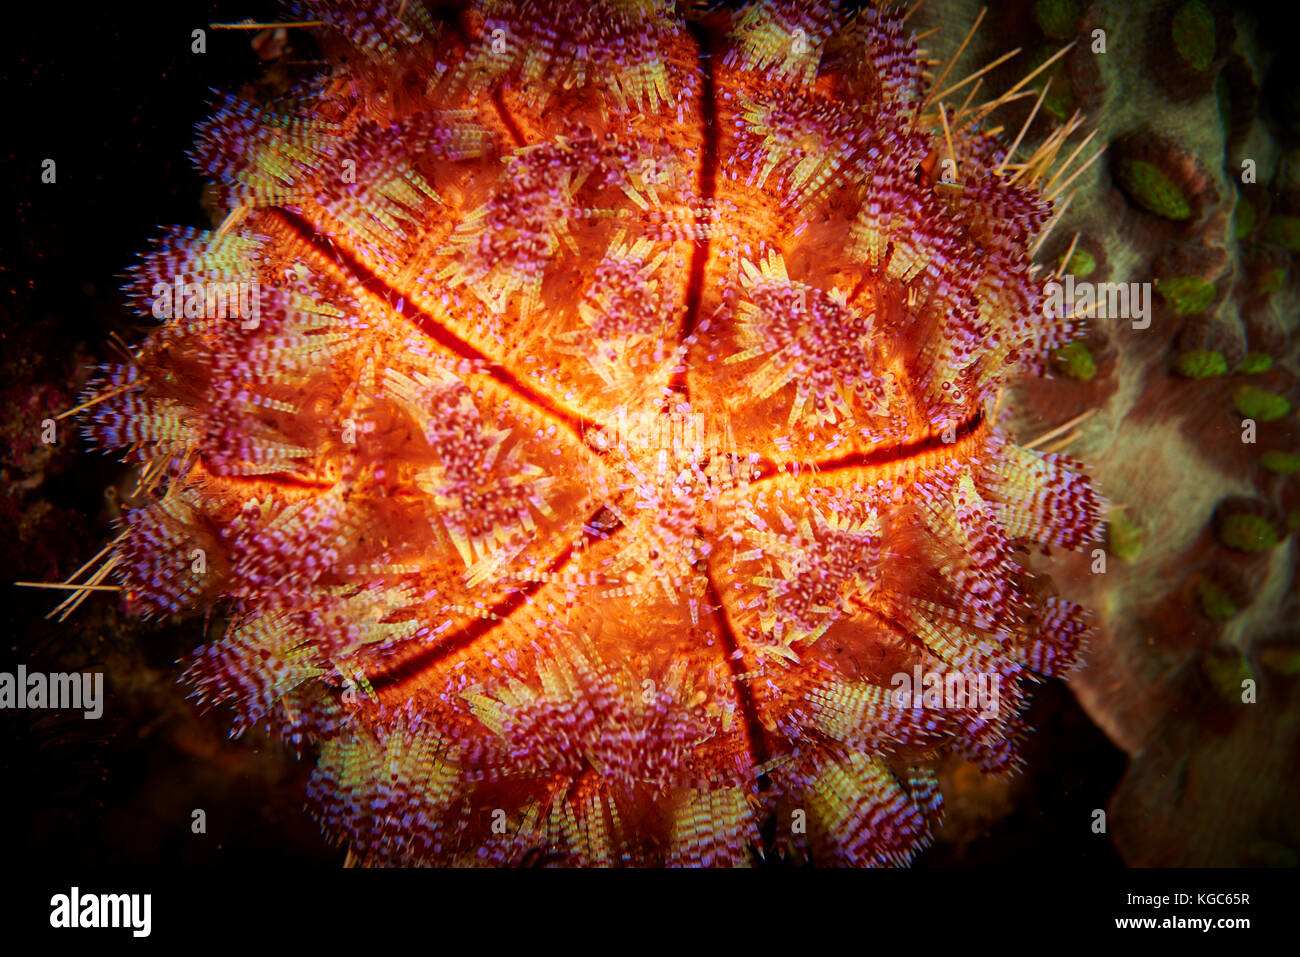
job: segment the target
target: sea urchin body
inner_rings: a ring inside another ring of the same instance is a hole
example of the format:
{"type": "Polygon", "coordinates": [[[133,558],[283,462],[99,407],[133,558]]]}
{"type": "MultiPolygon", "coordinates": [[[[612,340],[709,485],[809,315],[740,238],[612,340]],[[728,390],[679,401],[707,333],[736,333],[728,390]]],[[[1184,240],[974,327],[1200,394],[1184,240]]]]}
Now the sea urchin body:
{"type": "Polygon", "coordinates": [[[1017,551],[1039,544],[1075,548],[1098,538],[1100,501],[1076,462],[1017,447],[992,421],[993,402],[1007,375],[1034,372],[1073,335],[1068,319],[1045,319],[1028,249],[1052,210],[1027,177],[1009,175],[996,141],[927,97],[916,42],[895,16],[874,10],[846,18],[818,0],[766,1],[693,21],[651,0],[485,0],[442,24],[411,0],[304,3],[332,67],[267,105],[222,99],[193,152],[232,214],[219,231],[170,230],[134,272],[132,294],[147,309],[168,289],[191,289],[123,366],[103,368],[85,429],[95,443],[140,457],[157,500],[132,514],[110,558],[134,610],[168,612],[223,603],[233,611],[226,637],[197,651],[185,675],[200,697],[321,750],[310,799],[324,827],[363,863],[510,863],[537,853],[571,864],[744,864],[774,846],[824,862],[903,863],[925,842],[939,810],[935,756],[956,752],[992,771],[1011,766],[1028,684],[1071,667],[1085,631],[1084,613],[1020,567],[1017,551]],[[994,702],[902,694],[898,675],[986,680],[994,702]],[[253,288],[252,316],[213,315],[211,288],[253,288]]]}

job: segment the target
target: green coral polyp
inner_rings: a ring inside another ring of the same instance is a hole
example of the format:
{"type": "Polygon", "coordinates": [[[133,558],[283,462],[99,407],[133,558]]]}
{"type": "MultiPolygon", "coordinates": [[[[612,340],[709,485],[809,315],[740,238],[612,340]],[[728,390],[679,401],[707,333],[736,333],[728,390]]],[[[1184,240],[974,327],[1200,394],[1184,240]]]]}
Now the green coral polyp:
{"type": "Polygon", "coordinates": [[[1268,521],[1257,515],[1244,513],[1227,517],[1222,523],[1219,532],[1219,540],[1225,546],[1234,550],[1254,554],[1266,552],[1277,546],[1279,539],[1276,531],[1268,521]]]}
{"type": "Polygon", "coordinates": [[[1265,272],[1261,277],[1257,285],[1259,291],[1265,293],[1275,292],[1281,288],[1285,280],[1286,272],[1284,268],[1275,268],[1265,272]]]}
{"type": "MultiPolygon", "coordinates": [[[[1043,102],[1043,109],[1057,119],[1063,119],[1069,116],[1074,108],[1074,95],[1068,76],[1063,69],[1062,62],[1059,60],[1039,76],[1039,81],[1045,83],[1050,79],[1050,84],[1043,102]]],[[[1029,73],[1041,67],[1050,59],[1059,52],[1059,48],[1051,46],[1042,46],[1030,59],[1027,69],[1029,73]]]]}
{"type": "Polygon", "coordinates": [[[1095,257],[1086,250],[1076,249],[1066,264],[1065,271],[1079,278],[1084,278],[1093,273],[1097,265],[1095,257]]]}
{"type": "Polygon", "coordinates": [[[1280,419],[1290,412],[1290,402],[1283,396],[1268,392],[1249,385],[1242,385],[1234,395],[1234,406],[1241,415],[1247,418],[1268,422],[1280,419]]]}
{"type": "Polygon", "coordinates": [[[1080,381],[1089,381],[1095,377],[1097,369],[1093,356],[1083,342],[1073,342],[1059,349],[1053,355],[1053,366],[1061,373],[1073,379],[1080,381]]]}
{"type": "Polygon", "coordinates": [[[1191,206],[1186,196],[1172,179],[1151,162],[1126,157],[1118,163],[1117,174],[1120,185],[1131,198],[1149,212],[1173,221],[1181,221],[1191,218],[1191,206]]]}
{"type": "Polygon", "coordinates": [[[1235,371],[1239,374],[1249,375],[1262,373],[1272,368],[1273,360],[1270,355],[1260,352],[1250,352],[1245,355],[1235,371]]]}
{"type": "Polygon", "coordinates": [[[1213,63],[1216,48],[1215,24],[1213,14],[1203,0],[1190,0],[1175,13],[1172,25],[1172,36],[1175,49],[1182,60],[1196,71],[1207,71],[1213,63]]]}
{"type": "Polygon", "coordinates": [[[1247,661],[1235,648],[1221,648],[1201,659],[1202,672],[1217,694],[1224,700],[1233,704],[1241,703],[1244,680],[1253,678],[1253,674],[1247,661]]]}
{"type": "Polygon", "coordinates": [[[1254,229],[1257,223],[1258,217],[1252,204],[1243,199],[1238,202],[1235,212],[1235,235],[1238,240],[1245,239],[1254,229]]]}
{"type": "Polygon", "coordinates": [[[1281,246],[1291,252],[1300,252],[1300,217],[1279,214],[1270,217],[1263,227],[1262,236],[1267,241],[1281,246]]]}
{"type": "Polygon", "coordinates": [[[1037,0],[1033,8],[1033,18],[1045,35],[1054,39],[1064,39],[1073,33],[1080,16],[1080,5],[1078,0],[1037,0]]]}
{"type": "Polygon", "coordinates": [[[1300,455],[1276,450],[1269,450],[1262,455],[1260,461],[1262,466],[1268,471],[1284,475],[1292,475],[1300,470],[1300,455]]]}
{"type": "Polygon", "coordinates": [[[1217,293],[1215,284],[1196,276],[1188,276],[1156,280],[1155,289],[1179,316],[1203,311],[1213,304],[1217,293]]]}
{"type": "Polygon", "coordinates": [[[1175,367],[1180,374],[1188,378],[1201,379],[1224,375],[1228,370],[1227,363],[1222,353],[1208,350],[1192,350],[1179,355],[1175,362],[1175,367]]]}
{"type": "Polygon", "coordinates": [[[1237,614],[1238,609],[1235,603],[1225,589],[1215,583],[1206,581],[1201,583],[1198,587],[1198,595],[1202,609],[1208,617],[1217,621],[1226,621],[1237,614]]]}
{"type": "Polygon", "coordinates": [[[1141,529],[1121,512],[1117,512],[1109,518],[1108,544],[1109,552],[1128,564],[1135,561],[1141,551],[1143,546],[1141,529]]]}
{"type": "Polygon", "coordinates": [[[1289,677],[1300,674],[1300,648],[1294,647],[1282,647],[1275,646],[1263,648],[1258,652],[1260,660],[1267,669],[1276,673],[1289,677]]]}

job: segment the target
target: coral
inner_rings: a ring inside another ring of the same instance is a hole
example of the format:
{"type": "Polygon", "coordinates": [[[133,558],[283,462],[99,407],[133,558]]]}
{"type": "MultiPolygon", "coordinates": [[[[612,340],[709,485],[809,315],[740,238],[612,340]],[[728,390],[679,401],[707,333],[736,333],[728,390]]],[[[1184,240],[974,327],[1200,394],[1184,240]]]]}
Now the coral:
{"type": "Polygon", "coordinates": [[[1053,355],[1053,364],[1061,373],[1071,378],[1081,381],[1090,381],[1096,374],[1096,365],[1091,353],[1083,342],[1075,342],[1059,349],[1053,355]]]}
{"type": "Polygon", "coordinates": [[[1256,283],[1256,287],[1259,292],[1268,293],[1277,291],[1283,287],[1286,277],[1286,270],[1282,268],[1274,268],[1266,272],[1256,283]]]}
{"type": "Polygon", "coordinates": [[[1092,274],[1097,268],[1097,260],[1088,250],[1077,249],[1066,263],[1065,271],[1079,278],[1085,278],[1092,274]]]}
{"type": "Polygon", "coordinates": [[[1108,550],[1117,557],[1126,562],[1135,562],[1141,552],[1143,536],[1139,526],[1122,513],[1117,513],[1110,518],[1108,533],[1108,550]]]}
{"type": "Polygon", "coordinates": [[[1282,214],[1278,214],[1270,217],[1264,224],[1261,231],[1261,235],[1264,240],[1278,245],[1293,253],[1300,252],[1300,217],[1282,214]]]}
{"type": "Polygon", "coordinates": [[[1203,0],[1188,0],[1179,7],[1172,20],[1172,35],[1174,47],[1179,57],[1193,69],[1199,71],[1209,70],[1214,60],[1216,52],[1215,23],[1213,14],[1203,0]]]}
{"type": "Polygon", "coordinates": [[[1296,455],[1295,452],[1286,452],[1271,449],[1260,456],[1260,464],[1271,472],[1276,472],[1280,475],[1295,475],[1296,472],[1300,472],[1300,455],[1296,455]]]}
{"type": "Polygon", "coordinates": [[[1133,199],[1148,211],[1170,220],[1187,220],[1193,212],[1187,197],[1174,181],[1154,164],[1140,159],[1125,157],[1119,163],[1116,173],[1118,182],[1133,199]]]}
{"type": "Polygon", "coordinates": [[[319,21],[330,67],[268,105],[221,96],[192,153],[227,216],[218,230],[170,229],[134,270],[128,294],[142,311],[179,291],[128,365],[103,366],[87,392],[87,440],[144,462],[153,499],[130,513],[108,561],[135,613],[228,607],[230,628],[191,657],[185,677],[202,703],[231,705],[240,731],[257,725],[321,752],[309,797],[325,830],[363,864],[523,862],[538,854],[570,864],[746,864],[771,851],[802,859],[870,865],[906,863],[929,839],[941,804],[935,756],[957,754],[989,772],[1015,768],[1022,710],[1033,682],[1070,671],[1088,634],[1087,614],[1026,563],[1031,551],[1080,549],[1100,539],[1103,502],[1076,459],[1017,446],[992,416],[1009,375],[1042,375],[1052,352],[1078,336],[1078,320],[1046,317],[1030,249],[1054,210],[1041,187],[1055,152],[1034,153],[1035,172],[1017,170],[977,115],[933,103],[915,40],[894,15],[873,9],[848,19],[816,0],[758,3],[688,21],[659,4],[485,0],[444,24],[411,0],[361,6],[339,0],[294,11],[319,21]],[[898,674],[995,681],[1001,703],[991,711],[970,700],[938,707],[894,694],[898,674]],[[216,286],[253,290],[238,316],[213,304],[216,286]]]}
{"type": "Polygon", "coordinates": [[[1201,669],[1213,692],[1223,701],[1230,704],[1240,701],[1243,681],[1254,678],[1249,664],[1236,648],[1223,647],[1214,649],[1212,653],[1204,657],[1201,662],[1201,669]]]}
{"type": "MultiPolygon", "coordinates": [[[[1147,15],[1150,19],[1146,59],[1151,81],[1159,86],[1168,97],[1175,101],[1187,101],[1216,95],[1217,80],[1231,53],[1237,36],[1231,10],[1217,0],[1172,0],[1157,4],[1147,15]]],[[[1229,96],[1229,104],[1242,105],[1242,96],[1229,96]]]]}
{"type": "Polygon", "coordinates": [[[1033,18],[1044,34],[1053,39],[1063,39],[1069,37],[1073,32],[1080,16],[1080,0],[1035,0],[1032,11],[1033,18]]]}
{"type": "Polygon", "coordinates": [[[1219,539],[1227,547],[1245,552],[1260,552],[1269,550],[1277,546],[1279,539],[1277,533],[1269,522],[1260,516],[1251,514],[1235,514],[1225,517],[1219,529],[1219,539]]]}
{"type": "Polygon", "coordinates": [[[1238,240],[1245,239],[1254,230],[1258,220],[1258,216],[1252,204],[1242,198],[1237,204],[1235,214],[1235,235],[1238,240]]]}
{"type": "MultiPolygon", "coordinates": [[[[1063,62],[1058,59],[1052,65],[1047,66],[1043,74],[1045,82],[1051,80],[1043,104],[1043,109],[1052,117],[1058,120],[1065,120],[1075,109],[1076,101],[1067,69],[1063,62]]],[[[1050,45],[1043,45],[1029,60],[1027,68],[1031,71],[1043,67],[1057,55],[1057,47],[1050,45]]]]}
{"type": "Polygon", "coordinates": [[[1235,370],[1238,374],[1253,375],[1266,372],[1273,367],[1273,358],[1266,353],[1256,352],[1249,352],[1242,359],[1235,370]]]}
{"type": "Polygon", "coordinates": [[[1290,404],[1285,396],[1263,390],[1251,385],[1241,385],[1233,395],[1233,405],[1242,416],[1264,422],[1271,422],[1285,417],[1290,411],[1290,404]]]}
{"type": "Polygon", "coordinates": [[[1212,582],[1207,581],[1201,583],[1198,587],[1198,595],[1202,608],[1208,616],[1216,620],[1223,621],[1229,619],[1238,613],[1238,609],[1230,594],[1220,586],[1212,582]]]}
{"type": "Polygon", "coordinates": [[[1175,367],[1180,374],[1190,378],[1198,379],[1227,374],[1228,369],[1226,360],[1221,353],[1209,350],[1191,350],[1178,356],[1175,362],[1175,367]]]}
{"type": "Polygon", "coordinates": [[[1166,300],[1176,313],[1180,315],[1202,311],[1212,305],[1216,296],[1216,289],[1214,284],[1196,276],[1159,279],[1155,284],[1156,291],[1166,300]]]}
{"type": "Polygon", "coordinates": [[[1277,474],[1290,475],[1300,471],[1300,455],[1274,450],[1270,450],[1263,453],[1260,458],[1261,465],[1266,469],[1277,474]]]}
{"type": "MultiPolygon", "coordinates": [[[[1211,0],[1190,8],[1186,0],[1138,4],[1099,0],[1085,6],[1066,63],[1075,99],[1090,112],[1089,148],[1104,143],[1106,162],[1093,164],[1071,184],[1072,204],[1042,251],[1047,262],[1061,263],[1074,243],[1100,255],[1092,282],[1136,283],[1155,294],[1148,325],[1129,316],[1095,316],[1086,339],[1097,358],[1097,374],[1087,382],[1066,377],[1013,381],[1002,422],[1019,437],[1053,434],[1052,445],[1087,459],[1118,506],[1111,513],[1105,567],[1077,562],[1054,576],[1086,591],[1099,612],[1099,635],[1069,684],[1092,720],[1129,756],[1128,770],[1107,809],[1114,843],[1129,864],[1227,866],[1296,859],[1300,836],[1291,812],[1300,783],[1293,757],[1300,742],[1300,685],[1262,662],[1285,662],[1300,642],[1294,524],[1300,515],[1300,487],[1277,467],[1300,446],[1297,424],[1300,295],[1287,219],[1300,215],[1291,91],[1298,88],[1293,63],[1250,14],[1211,0]],[[1206,615],[1198,585],[1203,581],[1222,587],[1238,611],[1226,620],[1206,615]],[[1212,682],[1206,671],[1237,676],[1244,660],[1262,692],[1251,702],[1243,702],[1239,681],[1212,682]],[[1172,296],[1169,281],[1191,278],[1202,296],[1172,296]],[[1271,548],[1245,552],[1222,541],[1224,528],[1247,533],[1233,542],[1271,548]],[[1103,55],[1086,45],[1091,29],[1104,28],[1109,48],[1103,55]]],[[[1032,52],[1043,42],[1039,25],[1005,15],[1001,39],[970,51],[972,63],[1017,46],[1032,52]]],[[[976,16],[976,0],[946,0],[926,24],[976,16]]],[[[1041,118],[1026,140],[1030,148],[1055,132],[1041,118]]],[[[995,92],[1015,86],[1017,76],[990,79],[995,92]]]]}

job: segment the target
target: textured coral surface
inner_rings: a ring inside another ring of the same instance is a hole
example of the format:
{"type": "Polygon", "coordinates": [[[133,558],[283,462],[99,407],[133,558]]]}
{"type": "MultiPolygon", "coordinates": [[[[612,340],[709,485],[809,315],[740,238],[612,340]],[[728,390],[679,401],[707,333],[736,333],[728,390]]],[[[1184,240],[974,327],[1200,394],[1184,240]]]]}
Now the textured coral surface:
{"type": "MultiPolygon", "coordinates": [[[[1097,617],[1098,635],[1071,685],[1094,722],[1131,756],[1130,768],[1108,807],[1116,846],[1131,864],[1202,866],[1294,864],[1300,859],[1300,833],[1294,812],[1300,791],[1299,611],[1294,531],[1300,524],[1300,500],[1296,480],[1300,299],[1293,228],[1300,177],[1300,132],[1292,105],[1300,88],[1285,48],[1273,45],[1290,24],[1279,9],[1270,23],[1209,0],[1071,3],[1043,1],[1026,18],[1010,7],[992,12],[996,27],[978,37],[963,66],[972,67],[1009,46],[1056,50],[1063,36],[1078,41],[1051,76],[1060,110],[1086,109],[1093,140],[1108,152],[1077,180],[1078,194],[1043,249],[1044,259],[1089,282],[1149,283],[1153,290],[1149,327],[1136,329],[1128,316],[1089,314],[1087,335],[1054,363],[1055,379],[1020,380],[1012,390],[1003,424],[1015,434],[1030,434],[1047,421],[1080,421],[1069,448],[1087,462],[1112,501],[1105,575],[1081,562],[1058,564],[1053,576],[1063,585],[1073,578],[1097,617]],[[1092,39],[1099,28],[1107,35],[1107,52],[1096,52],[1092,39]]],[[[943,1],[923,6],[921,17],[951,25],[973,20],[981,4],[943,1]]]]}
{"type": "Polygon", "coordinates": [[[193,150],[229,216],[218,231],[169,230],[136,268],[131,293],[143,312],[173,283],[257,283],[257,316],[214,316],[193,299],[91,385],[87,437],[141,459],[152,502],[131,512],[107,560],[136,612],[231,608],[228,633],[193,656],[186,677],[202,700],[233,704],[240,720],[321,748],[310,797],[326,830],[364,863],[438,862],[745,863],[772,849],[820,861],[903,863],[928,839],[940,802],[935,761],[954,753],[991,772],[1015,766],[1020,713],[1035,677],[1068,671],[1087,628],[1083,611],[1023,567],[1027,548],[1083,546],[1099,537],[1101,501],[1074,460],[1019,447],[995,427],[994,405],[1010,374],[1039,374],[1075,331],[1069,318],[1045,318],[1030,248],[1052,213],[1036,168],[1010,163],[977,109],[939,107],[909,28],[877,10],[850,19],[816,3],[766,3],[691,20],[660,4],[482,3],[440,24],[414,3],[309,4],[332,68],[267,103],[223,97],[193,150]],[[998,707],[935,706],[892,696],[893,676],[917,670],[994,681],[998,707]]]}

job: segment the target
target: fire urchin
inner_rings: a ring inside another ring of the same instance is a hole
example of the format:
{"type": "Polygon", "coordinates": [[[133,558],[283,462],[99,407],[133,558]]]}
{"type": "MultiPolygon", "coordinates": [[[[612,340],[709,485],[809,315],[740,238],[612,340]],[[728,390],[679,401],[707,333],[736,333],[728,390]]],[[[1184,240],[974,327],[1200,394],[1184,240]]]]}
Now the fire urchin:
{"type": "Polygon", "coordinates": [[[129,289],[143,310],[175,287],[174,309],[121,366],[104,367],[89,391],[88,437],[139,459],[153,504],[132,512],[107,561],[133,611],[229,608],[230,631],[196,653],[186,675],[199,696],[321,751],[309,798],[325,829],[365,864],[516,862],[537,854],[575,864],[742,864],[774,849],[832,863],[905,863],[928,838],[940,804],[936,758],[958,753],[991,771],[1011,767],[1028,684],[1074,664],[1085,615],[1019,566],[1017,551],[1040,545],[1078,547],[1099,537],[1101,501],[1075,461],[1018,447],[995,427],[994,401],[1009,374],[1042,373],[1044,357],[1074,335],[1071,319],[1045,319],[1030,247],[1053,213],[1043,188],[1053,150],[1014,164],[980,125],[992,106],[946,105],[900,17],[873,8],[849,17],[816,0],[698,14],[662,0],[485,0],[440,23],[412,0],[303,2],[330,67],[265,104],[223,97],[193,151],[230,215],[216,232],[171,229],[137,267],[129,289]],[[897,694],[897,674],[991,680],[998,707],[897,694]],[[253,290],[250,316],[212,308],[223,290],[253,290]]]}

